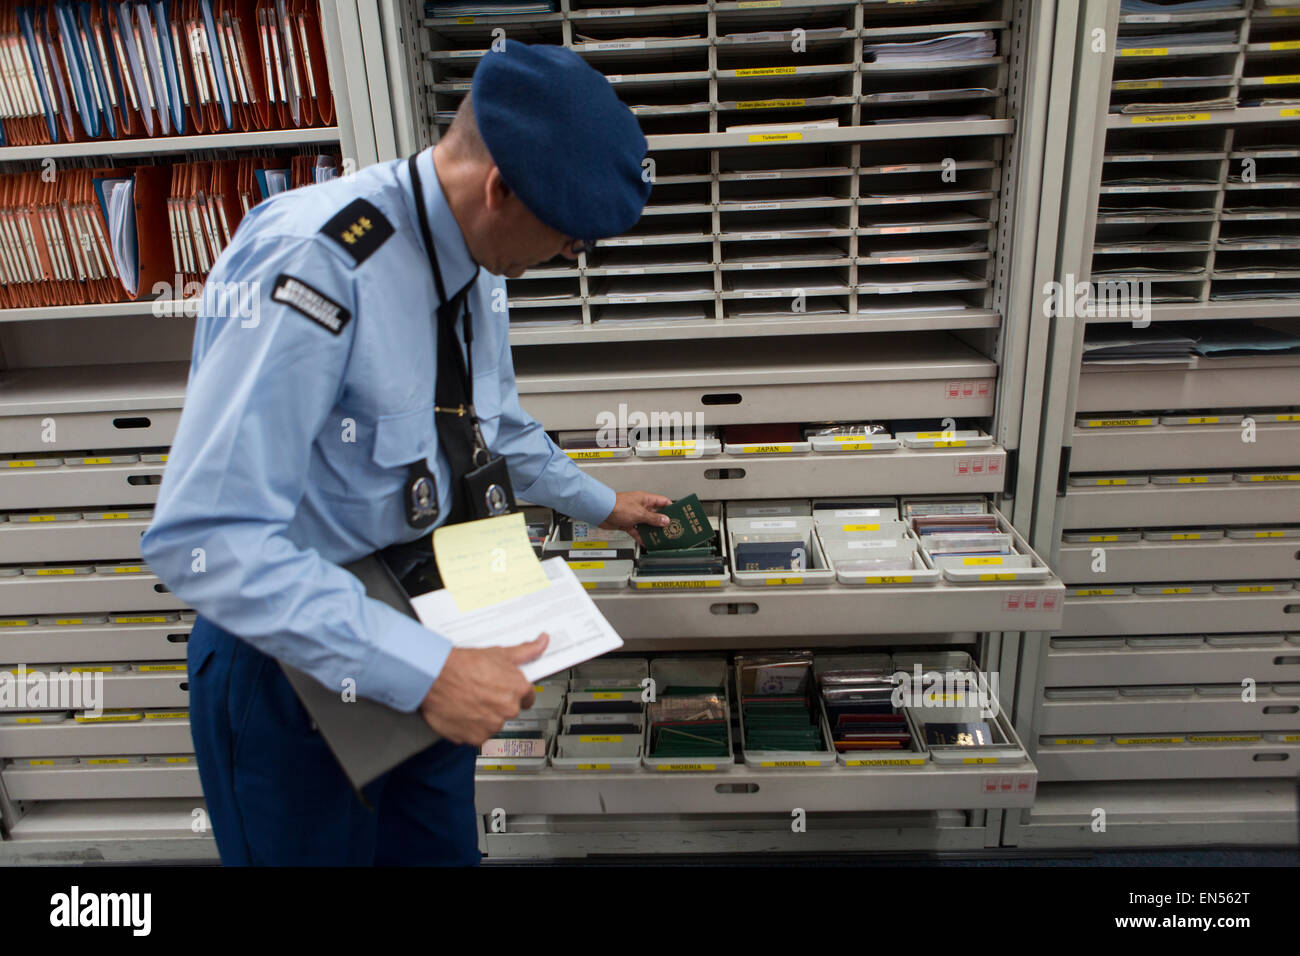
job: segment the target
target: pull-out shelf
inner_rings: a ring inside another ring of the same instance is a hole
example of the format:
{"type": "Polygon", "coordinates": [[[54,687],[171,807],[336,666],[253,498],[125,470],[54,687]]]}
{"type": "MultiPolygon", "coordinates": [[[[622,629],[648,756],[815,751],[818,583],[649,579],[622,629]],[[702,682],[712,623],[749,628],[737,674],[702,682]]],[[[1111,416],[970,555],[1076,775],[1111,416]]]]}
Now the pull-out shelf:
{"type": "Polygon", "coordinates": [[[1210,540],[1062,543],[1056,569],[1064,581],[1086,588],[1095,584],[1171,580],[1196,580],[1208,577],[1221,580],[1279,579],[1300,577],[1300,538],[1264,538],[1254,539],[1221,538],[1210,540]],[[1104,549],[1105,571],[1093,571],[1095,549],[1104,549]]]}

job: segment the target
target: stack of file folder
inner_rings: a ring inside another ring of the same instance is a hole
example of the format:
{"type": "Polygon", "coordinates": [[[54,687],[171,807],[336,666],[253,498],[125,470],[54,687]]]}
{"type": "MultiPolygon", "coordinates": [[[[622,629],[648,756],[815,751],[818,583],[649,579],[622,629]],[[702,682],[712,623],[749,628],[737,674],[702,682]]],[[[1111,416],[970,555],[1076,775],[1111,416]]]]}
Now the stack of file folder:
{"type": "Polygon", "coordinates": [[[15,308],[101,303],[154,298],[164,286],[172,297],[193,295],[251,207],[276,192],[332,178],[340,168],[338,156],[304,154],[281,160],[266,156],[227,160],[128,167],[95,167],[62,171],[49,183],[37,172],[0,175],[0,261],[4,262],[5,282],[0,285],[0,307],[15,308]],[[173,288],[179,274],[183,288],[173,288]]]}
{"type": "Polygon", "coordinates": [[[327,126],[334,124],[334,106],[316,0],[45,0],[11,5],[0,13],[0,45],[9,52],[2,85],[13,108],[0,126],[0,145],[25,145],[77,141],[327,126]]]}
{"type": "Polygon", "coordinates": [[[996,42],[991,31],[970,31],[941,36],[930,39],[910,42],[863,43],[863,61],[873,60],[879,64],[910,62],[927,62],[991,58],[996,55],[996,42]]]}

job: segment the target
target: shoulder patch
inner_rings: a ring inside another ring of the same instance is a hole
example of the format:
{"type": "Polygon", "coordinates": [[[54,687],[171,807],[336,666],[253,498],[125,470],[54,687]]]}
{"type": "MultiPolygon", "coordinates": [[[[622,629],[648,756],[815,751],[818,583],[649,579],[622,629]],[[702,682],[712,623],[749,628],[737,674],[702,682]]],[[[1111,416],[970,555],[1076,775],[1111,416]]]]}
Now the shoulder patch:
{"type": "Polygon", "coordinates": [[[282,273],[277,276],[270,298],[291,308],[338,336],[352,318],[350,311],[307,283],[294,277],[282,273]]]}
{"type": "Polygon", "coordinates": [[[321,227],[320,232],[335,240],[354,259],[354,266],[360,264],[384,243],[395,231],[388,219],[371,203],[364,199],[355,199],[321,227]]]}

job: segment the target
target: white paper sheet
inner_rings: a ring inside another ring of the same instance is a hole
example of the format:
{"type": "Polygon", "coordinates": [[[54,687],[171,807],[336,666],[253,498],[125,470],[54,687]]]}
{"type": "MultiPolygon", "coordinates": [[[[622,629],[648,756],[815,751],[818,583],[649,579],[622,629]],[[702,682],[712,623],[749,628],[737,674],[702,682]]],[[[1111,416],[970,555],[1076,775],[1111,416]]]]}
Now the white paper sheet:
{"type": "Polygon", "coordinates": [[[530,681],[538,680],[622,646],[623,642],[597,608],[563,558],[555,557],[542,562],[542,567],[552,582],[549,588],[466,613],[460,612],[448,591],[440,589],[412,599],[412,605],[423,625],[448,638],[456,648],[483,648],[495,646],[513,646],[530,641],[545,631],[549,636],[548,650],[539,658],[520,668],[530,681]]]}

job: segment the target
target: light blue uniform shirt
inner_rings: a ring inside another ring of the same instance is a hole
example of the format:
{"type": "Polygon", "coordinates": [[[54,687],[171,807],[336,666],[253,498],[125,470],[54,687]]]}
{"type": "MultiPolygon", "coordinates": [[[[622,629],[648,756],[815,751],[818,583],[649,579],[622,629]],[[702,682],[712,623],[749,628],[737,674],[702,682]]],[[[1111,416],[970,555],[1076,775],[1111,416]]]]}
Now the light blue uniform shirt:
{"type": "MultiPolygon", "coordinates": [[[[404,160],[370,165],[352,177],[290,191],[253,207],[210,273],[196,329],[186,400],[163,480],[153,522],[141,541],[144,559],[181,600],[220,627],[341,692],[350,677],[358,694],[407,712],[415,710],[440,672],[451,647],[447,640],[366,594],[358,579],[340,567],[375,550],[427,534],[406,524],[403,494],[410,463],[424,457],[436,479],[440,522],[451,508],[451,469],[438,441],[433,412],[437,345],[433,316],[438,300],[418,225],[409,172],[404,160]],[[360,263],[320,227],[359,196],[374,205],[396,231],[360,263]],[[295,278],[351,314],[337,334],[324,322],[271,297],[280,275],[295,278]]],[[[473,315],[473,397],[488,448],[505,457],[517,496],[591,523],[604,522],[615,504],[615,492],[579,470],[520,406],[509,344],[504,280],[481,269],[468,297],[473,315]]],[[[429,149],[418,160],[445,288],[451,296],[473,279],[476,267],[441,189],[429,149]]]]}

